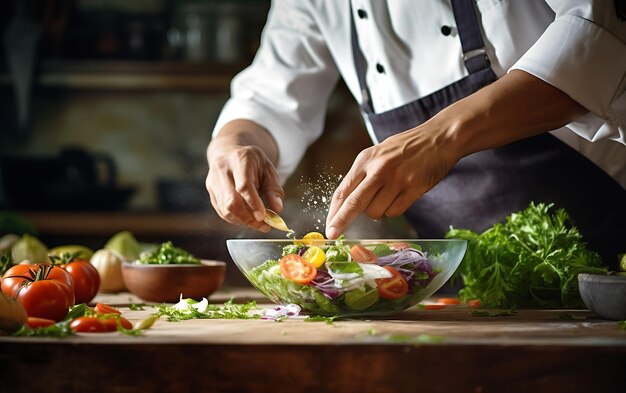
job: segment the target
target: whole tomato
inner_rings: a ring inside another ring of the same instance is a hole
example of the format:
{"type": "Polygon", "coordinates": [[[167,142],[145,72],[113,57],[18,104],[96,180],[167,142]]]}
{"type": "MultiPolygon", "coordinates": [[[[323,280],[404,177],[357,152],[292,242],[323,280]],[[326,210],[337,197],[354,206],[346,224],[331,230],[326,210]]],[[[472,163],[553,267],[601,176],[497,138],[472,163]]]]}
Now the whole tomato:
{"type": "Polygon", "coordinates": [[[60,266],[64,269],[72,276],[74,283],[74,291],[76,303],[87,303],[95,297],[100,287],[100,277],[96,268],[87,260],[80,259],[77,259],[60,266]]]}
{"type": "Polygon", "coordinates": [[[65,288],[72,300],[72,306],[75,300],[74,291],[74,281],[71,275],[62,268],[43,264],[39,265],[34,265],[27,264],[23,265],[16,265],[6,271],[2,278],[1,288],[4,293],[11,298],[15,298],[19,289],[28,282],[32,282],[38,275],[42,275],[45,271],[47,279],[57,280],[65,284],[65,288]]]}
{"type": "Polygon", "coordinates": [[[51,265],[36,265],[30,267],[26,273],[23,269],[9,269],[3,277],[3,285],[6,279],[10,280],[11,287],[7,285],[8,295],[16,298],[25,310],[28,316],[55,320],[60,321],[67,315],[69,308],[74,305],[74,295],[73,280],[69,273],[62,269],[51,265]]]}
{"type": "Polygon", "coordinates": [[[20,264],[12,267],[6,271],[2,277],[1,288],[3,293],[11,298],[15,298],[15,293],[19,288],[23,282],[27,280],[30,275],[29,270],[35,268],[37,265],[20,264]]]}

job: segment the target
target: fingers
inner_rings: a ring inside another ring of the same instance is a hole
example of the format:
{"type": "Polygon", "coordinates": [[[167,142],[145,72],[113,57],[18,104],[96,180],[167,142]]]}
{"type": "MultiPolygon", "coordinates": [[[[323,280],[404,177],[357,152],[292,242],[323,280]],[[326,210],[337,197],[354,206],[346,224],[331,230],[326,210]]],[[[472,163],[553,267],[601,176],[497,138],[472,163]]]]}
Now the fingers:
{"type": "Polygon", "coordinates": [[[266,168],[261,186],[261,191],[265,197],[270,209],[271,209],[278,213],[281,213],[283,209],[283,201],[285,193],[282,187],[281,187],[277,172],[273,167],[268,165],[268,168],[266,168]]]}
{"type": "Polygon", "coordinates": [[[258,221],[254,218],[253,213],[249,210],[247,202],[235,191],[233,179],[225,173],[219,173],[215,174],[210,171],[207,177],[206,186],[209,193],[212,205],[219,216],[226,221],[232,224],[241,225],[264,232],[269,232],[271,228],[262,221],[258,221]]]}
{"type": "Polygon", "coordinates": [[[282,212],[284,194],[276,170],[261,150],[256,148],[246,147],[229,154],[214,159],[207,175],[206,186],[213,206],[220,217],[229,222],[238,225],[242,225],[268,233],[271,229],[263,220],[265,215],[265,206],[261,196],[265,197],[270,208],[278,212],[282,212]]]}
{"type": "Polygon", "coordinates": [[[246,161],[245,157],[240,165],[234,165],[232,169],[232,179],[236,193],[246,204],[245,208],[253,215],[256,221],[262,221],[265,213],[265,208],[262,200],[258,192],[259,186],[259,176],[257,175],[258,169],[246,161]]]}
{"type": "Polygon", "coordinates": [[[366,177],[355,189],[344,198],[345,192],[347,192],[342,190],[335,193],[338,197],[337,201],[343,201],[339,206],[334,216],[328,218],[330,223],[327,225],[326,234],[328,239],[335,239],[349,227],[352,223],[367,207],[380,189],[380,183],[372,177],[366,177]]]}

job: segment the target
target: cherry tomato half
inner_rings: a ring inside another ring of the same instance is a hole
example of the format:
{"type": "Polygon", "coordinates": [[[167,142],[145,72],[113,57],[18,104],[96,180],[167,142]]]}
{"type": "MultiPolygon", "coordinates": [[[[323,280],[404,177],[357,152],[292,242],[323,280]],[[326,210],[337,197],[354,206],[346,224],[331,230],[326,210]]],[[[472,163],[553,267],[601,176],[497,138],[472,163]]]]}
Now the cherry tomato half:
{"type": "Polygon", "coordinates": [[[315,266],[301,257],[295,254],[290,254],[283,257],[280,261],[281,271],[283,276],[303,285],[311,282],[317,274],[317,270],[315,266]]]}
{"type": "Polygon", "coordinates": [[[123,317],[119,316],[120,317],[113,317],[100,320],[103,322],[107,329],[107,331],[117,331],[118,325],[118,320],[122,327],[126,329],[132,329],[132,323],[123,317]]]}
{"type": "Polygon", "coordinates": [[[398,251],[406,249],[411,248],[411,245],[407,242],[396,242],[392,244],[389,247],[391,250],[398,251]]]}
{"type": "Polygon", "coordinates": [[[481,305],[481,301],[478,299],[472,299],[474,300],[469,300],[467,303],[468,306],[474,308],[479,308],[481,305]]]}
{"type": "Polygon", "coordinates": [[[438,303],[448,305],[457,305],[461,303],[459,299],[457,298],[440,298],[438,301],[438,303]]]}
{"type": "Polygon", "coordinates": [[[312,264],[317,268],[322,266],[326,260],[326,255],[324,251],[320,248],[316,246],[309,246],[309,247],[302,256],[306,260],[312,264]]]}
{"type": "Polygon", "coordinates": [[[325,240],[324,236],[321,233],[317,232],[308,232],[302,239],[302,244],[309,245],[323,245],[325,240]]]}
{"type": "Polygon", "coordinates": [[[109,305],[101,303],[97,303],[94,309],[96,313],[103,314],[121,314],[121,312],[117,309],[109,305]]]}
{"type": "Polygon", "coordinates": [[[79,317],[70,322],[70,328],[77,332],[91,332],[95,333],[100,332],[107,332],[107,327],[103,321],[96,317],[79,317]]]}
{"type": "Polygon", "coordinates": [[[402,297],[406,295],[408,291],[408,283],[400,273],[394,268],[390,266],[384,266],[385,269],[389,271],[393,276],[389,278],[376,279],[377,286],[379,293],[382,298],[389,299],[397,299],[402,297]]]}
{"type": "Polygon", "coordinates": [[[51,319],[34,317],[28,317],[27,320],[27,326],[31,328],[45,327],[53,325],[55,321],[51,319]]]}
{"type": "Polygon", "coordinates": [[[364,263],[375,263],[377,259],[376,254],[372,251],[361,245],[355,245],[350,248],[350,254],[353,260],[357,262],[364,263]]]}

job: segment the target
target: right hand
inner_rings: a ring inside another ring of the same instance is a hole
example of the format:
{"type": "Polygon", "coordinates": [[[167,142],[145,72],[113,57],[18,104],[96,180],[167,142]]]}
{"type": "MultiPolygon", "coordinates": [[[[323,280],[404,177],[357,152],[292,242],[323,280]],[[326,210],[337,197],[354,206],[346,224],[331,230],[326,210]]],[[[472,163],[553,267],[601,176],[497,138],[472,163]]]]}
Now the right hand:
{"type": "Polygon", "coordinates": [[[279,213],[283,210],[284,191],[280,184],[277,172],[272,162],[261,148],[253,145],[243,145],[230,141],[227,136],[223,137],[219,136],[209,145],[209,170],[206,180],[206,187],[210,196],[211,204],[221,218],[230,223],[247,227],[264,232],[269,232],[271,228],[263,221],[265,213],[265,206],[261,197],[263,196],[271,209],[279,213]]]}

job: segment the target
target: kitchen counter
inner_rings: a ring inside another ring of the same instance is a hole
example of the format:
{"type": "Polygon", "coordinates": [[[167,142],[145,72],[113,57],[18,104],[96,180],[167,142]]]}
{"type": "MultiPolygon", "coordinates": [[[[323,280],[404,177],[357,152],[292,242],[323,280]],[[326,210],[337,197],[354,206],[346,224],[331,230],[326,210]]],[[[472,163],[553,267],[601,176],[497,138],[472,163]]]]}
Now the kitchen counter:
{"type": "MultiPolygon", "coordinates": [[[[470,309],[462,305],[439,310],[427,310],[415,307],[389,319],[354,319],[335,321],[331,324],[293,319],[277,322],[266,320],[191,320],[179,322],[160,320],[141,337],[129,337],[118,333],[80,334],[66,339],[48,339],[0,337],[1,392],[28,391],[76,391],[155,392],[159,391],[280,392],[304,391],[309,392],[396,392],[409,390],[452,392],[516,392],[540,391],[561,392],[619,391],[626,385],[626,332],[614,321],[600,320],[585,310],[519,310],[516,315],[505,317],[478,317],[469,314],[470,309]],[[563,313],[579,319],[563,320],[563,313]]],[[[148,307],[141,311],[130,311],[127,306],[141,301],[129,294],[101,295],[96,300],[119,306],[130,321],[138,321],[154,311],[148,307]]],[[[220,303],[233,297],[239,301],[255,300],[262,302],[263,298],[253,289],[225,289],[211,297],[211,303],[220,303]]],[[[271,307],[260,302],[259,307],[271,307]]]]}

